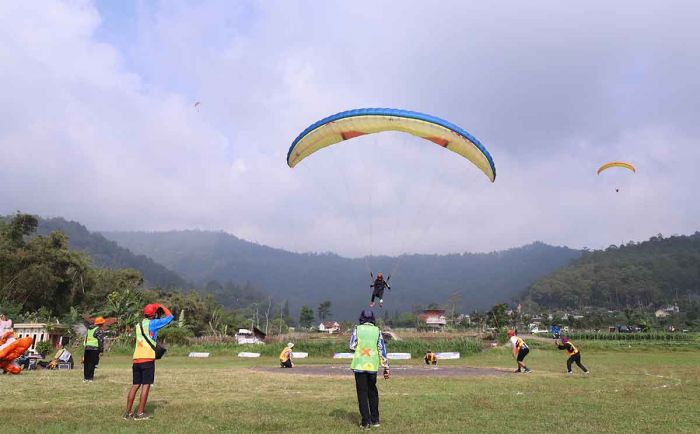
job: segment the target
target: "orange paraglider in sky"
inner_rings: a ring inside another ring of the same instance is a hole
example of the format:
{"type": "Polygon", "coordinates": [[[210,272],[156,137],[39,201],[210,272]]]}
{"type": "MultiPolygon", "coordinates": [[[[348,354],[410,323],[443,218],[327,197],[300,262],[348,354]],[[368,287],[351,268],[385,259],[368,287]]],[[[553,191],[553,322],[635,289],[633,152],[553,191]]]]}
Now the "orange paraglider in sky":
{"type": "Polygon", "coordinates": [[[16,359],[23,355],[31,346],[33,342],[33,338],[31,337],[16,339],[13,332],[7,331],[0,339],[0,368],[4,373],[17,374],[21,373],[21,367],[14,363],[16,359]]]}

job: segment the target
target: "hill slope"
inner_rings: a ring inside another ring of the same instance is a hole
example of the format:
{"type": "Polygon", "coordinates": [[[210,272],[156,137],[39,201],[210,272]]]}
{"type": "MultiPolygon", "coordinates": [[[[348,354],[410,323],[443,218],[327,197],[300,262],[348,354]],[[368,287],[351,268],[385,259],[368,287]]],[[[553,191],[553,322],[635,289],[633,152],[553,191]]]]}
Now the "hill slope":
{"type": "MultiPolygon", "coordinates": [[[[189,231],[174,231],[155,233],[133,232],[108,232],[105,236],[134,251],[148,256],[176,271],[185,278],[201,284],[209,280],[247,282],[266,291],[279,300],[288,299],[293,310],[306,303],[315,308],[322,300],[332,300],[335,318],[354,318],[362,307],[366,305],[370,294],[368,270],[364,259],[350,259],[331,254],[300,254],[248,242],[223,232],[189,231]]],[[[462,309],[485,308],[499,302],[509,300],[529,286],[533,281],[578,257],[581,252],[563,247],[553,247],[538,242],[523,247],[487,254],[414,255],[404,256],[390,282],[394,290],[386,296],[389,310],[409,310],[415,305],[446,302],[449,296],[457,291],[462,295],[462,309]]],[[[375,257],[370,259],[373,270],[388,273],[395,269],[398,261],[396,257],[375,257]]]]}
{"type": "Polygon", "coordinates": [[[85,252],[92,260],[96,266],[106,268],[132,268],[140,271],[149,286],[157,286],[165,288],[183,288],[187,287],[187,282],[176,273],[170,270],[146,256],[136,254],[99,234],[88,231],[86,227],[78,223],[59,218],[52,218],[46,219],[40,218],[37,230],[37,235],[46,235],[53,231],[61,231],[69,237],[69,248],[85,252]]]}
{"type": "Polygon", "coordinates": [[[568,266],[560,269],[538,280],[528,289],[525,299],[543,306],[556,307],[568,307],[587,306],[617,308],[660,305],[691,295],[700,296],[700,231],[690,236],[674,236],[669,238],[653,237],[648,241],[620,246],[612,246],[603,251],[588,252],[568,266]]]}

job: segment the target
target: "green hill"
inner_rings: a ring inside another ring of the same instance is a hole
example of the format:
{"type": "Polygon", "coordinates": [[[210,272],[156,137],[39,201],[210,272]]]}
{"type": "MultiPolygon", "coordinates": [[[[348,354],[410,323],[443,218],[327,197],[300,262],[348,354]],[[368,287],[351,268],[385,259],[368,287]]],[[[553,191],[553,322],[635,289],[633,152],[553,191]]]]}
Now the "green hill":
{"type": "Polygon", "coordinates": [[[559,269],[533,283],[526,292],[525,299],[541,306],[552,307],[572,308],[584,306],[614,308],[619,309],[629,307],[650,307],[668,303],[684,297],[700,297],[700,231],[690,236],[673,236],[665,239],[659,235],[644,242],[610,247],[605,250],[587,252],[568,266],[559,269]]]}
{"type": "Polygon", "coordinates": [[[277,300],[288,299],[293,313],[305,303],[315,308],[321,301],[330,300],[335,318],[353,318],[362,307],[366,305],[370,295],[367,262],[375,271],[394,272],[390,282],[393,289],[387,296],[387,307],[391,310],[407,311],[418,305],[445,303],[452,294],[459,293],[461,297],[460,307],[464,310],[489,307],[496,303],[511,300],[537,279],[566,264],[580,255],[580,251],[537,243],[500,252],[473,254],[469,253],[445,255],[408,255],[399,260],[395,257],[345,258],[334,254],[296,253],[252,243],[223,232],[192,231],[152,232],[110,232],[103,235],[136,252],[147,255],[200,286],[211,280],[245,282],[270,294],[277,300]]]}
{"type": "Polygon", "coordinates": [[[144,255],[138,255],[99,234],[88,231],[86,227],[78,223],[60,218],[40,218],[37,230],[37,235],[47,235],[54,231],[61,231],[69,237],[69,248],[84,252],[88,255],[96,266],[110,269],[132,268],[142,272],[147,285],[165,288],[184,288],[188,286],[187,282],[176,273],[144,255]]]}

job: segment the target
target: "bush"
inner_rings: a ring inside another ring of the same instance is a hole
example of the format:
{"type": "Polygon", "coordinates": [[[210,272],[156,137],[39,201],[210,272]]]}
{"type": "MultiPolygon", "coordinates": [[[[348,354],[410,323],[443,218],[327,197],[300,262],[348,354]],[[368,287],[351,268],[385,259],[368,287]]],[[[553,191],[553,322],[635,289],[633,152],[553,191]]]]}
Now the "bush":
{"type": "Polygon", "coordinates": [[[173,345],[185,345],[189,343],[189,338],[194,336],[192,331],[185,327],[168,327],[170,328],[165,328],[159,331],[158,336],[158,341],[164,344],[173,345]]]}
{"type": "Polygon", "coordinates": [[[35,346],[35,351],[40,354],[45,358],[45,357],[50,356],[54,349],[52,343],[49,341],[44,341],[37,343],[35,346]]]}

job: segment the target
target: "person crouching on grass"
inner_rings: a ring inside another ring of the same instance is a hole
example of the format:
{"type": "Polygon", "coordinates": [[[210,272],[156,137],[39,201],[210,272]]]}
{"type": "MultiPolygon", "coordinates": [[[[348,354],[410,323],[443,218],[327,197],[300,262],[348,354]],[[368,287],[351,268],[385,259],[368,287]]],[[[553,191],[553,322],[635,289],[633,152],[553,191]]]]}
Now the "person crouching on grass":
{"type": "Polygon", "coordinates": [[[589,370],[581,363],[581,356],[580,352],[577,347],[572,344],[570,340],[566,337],[562,337],[561,342],[555,341],[556,346],[560,350],[565,350],[568,356],[567,363],[567,373],[572,375],[572,364],[575,363],[582,370],[584,374],[588,374],[589,370]]]}
{"type": "Polygon", "coordinates": [[[282,351],[279,356],[280,362],[280,368],[293,368],[294,366],[292,359],[293,354],[292,349],[294,346],[294,344],[290,342],[282,351]]]}
{"type": "Polygon", "coordinates": [[[507,334],[510,340],[512,347],[512,356],[516,359],[518,367],[514,372],[518,373],[522,372],[527,373],[531,372],[524,363],[524,358],[529,354],[529,348],[522,338],[517,337],[514,330],[508,330],[507,334]]]}
{"type": "Polygon", "coordinates": [[[354,372],[361,421],[360,426],[364,430],[380,426],[379,413],[379,399],[378,390],[376,385],[377,375],[380,365],[383,367],[383,377],[388,380],[390,376],[385,344],[380,330],[375,324],[375,316],[371,310],[366,309],[361,312],[359,319],[359,325],[354,328],[349,344],[350,350],[354,352],[351,368],[354,372]]]}
{"type": "Polygon", "coordinates": [[[154,382],[156,353],[154,349],[156,345],[158,330],[168,325],[174,318],[169,309],[161,304],[154,303],[144,306],[144,319],[135,326],[136,344],[133,359],[132,371],[133,375],[133,384],[128,393],[126,411],[123,416],[124,419],[144,420],[151,419],[144,412],[151,386],[154,382]],[[136,414],[131,413],[136,394],[139,388],[141,388],[140,400],[136,414]]]}

